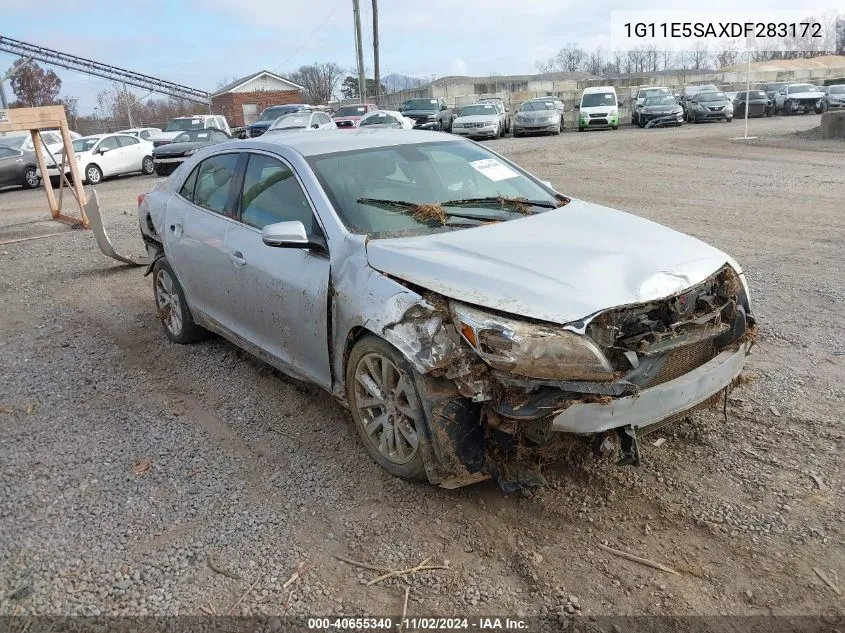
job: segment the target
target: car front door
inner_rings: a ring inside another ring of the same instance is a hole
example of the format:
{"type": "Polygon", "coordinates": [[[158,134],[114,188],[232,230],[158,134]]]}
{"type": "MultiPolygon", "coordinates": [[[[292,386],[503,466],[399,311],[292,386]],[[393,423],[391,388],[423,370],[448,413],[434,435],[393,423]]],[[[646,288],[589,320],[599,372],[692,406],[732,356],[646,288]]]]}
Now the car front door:
{"type": "Polygon", "coordinates": [[[323,234],[309,199],[291,167],[276,156],[262,153],[249,153],[238,199],[239,221],[233,222],[226,236],[226,248],[236,277],[230,291],[241,315],[240,334],[250,343],[269,353],[293,374],[302,376],[326,388],[332,387],[329,366],[327,312],[329,275],[329,258],[323,249],[279,248],[263,244],[261,229],[268,224],[289,221],[301,221],[311,239],[324,243],[323,234]]]}
{"type": "Polygon", "coordinates": [[[184,290],[191,310],[198,311],[213,322],[234,331],[236,314],[239,309],[230,293],[234,282],[233,263],[224,244],[227,231],[233,222],[234,179],[240,154],[231,152],[209,156],[194,168],[167,204],[164,226],[164,239],[165,253],[184,290]]]}
{"type": "Polygon", "coordinates": [[[104,176],[108,176],[120,173],[120,167],[122,159],[120,152],[120,146],[117,137],[113,136],[109,136],[102,139],[94,152],[93,160],[100,168],[104,176]]]}

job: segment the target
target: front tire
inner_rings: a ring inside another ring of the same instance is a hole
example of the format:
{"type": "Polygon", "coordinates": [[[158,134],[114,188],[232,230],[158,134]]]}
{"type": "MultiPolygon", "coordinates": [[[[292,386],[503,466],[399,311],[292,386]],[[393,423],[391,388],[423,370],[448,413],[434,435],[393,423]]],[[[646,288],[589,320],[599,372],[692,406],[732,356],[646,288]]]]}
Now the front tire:
{"type": "Polygon", "coordinates": [[[101,169],[96,165],[92,164],[85,167],[85,180],[88,184],[93,185],[97,185],[102,181],[103,175],[101,169]]]}
{"type": "Polygon", "coordinates": [[[40,181],[35,167],[31,166],[25,168],[23,176],[22,185],[24,189],[31,189],[37,187],[40,181]]]}
{"type": "Polygon", "coordinates": [[[151,156],[145,156],[142,161],[141,173],[145,175],[149,175],[153,174],[155,170],[155,166],[153,160],[151,156]]]}
{"type": "Polygon", "coordinates": [[[172,342],[183,344],[192,343],[206,337],[208,332],[194,322],[183,291],[170,264],[165,258],[161,258],[156,263],[153,269],[153,287],[157,313],[164,326],[165,333],[172,342]]]}
{"type": "Polygon", "coordinates": [[[358,340],[350,353],[346,369],[346,394],[355,425],[364,447],[375,462],[391,474],[402,479],[417,481],[426,479],[425,469],[420,442],[427,438],[427,425],[415,382],[415,371],[405,357],[383,339],[370,334],[358,340]]]}

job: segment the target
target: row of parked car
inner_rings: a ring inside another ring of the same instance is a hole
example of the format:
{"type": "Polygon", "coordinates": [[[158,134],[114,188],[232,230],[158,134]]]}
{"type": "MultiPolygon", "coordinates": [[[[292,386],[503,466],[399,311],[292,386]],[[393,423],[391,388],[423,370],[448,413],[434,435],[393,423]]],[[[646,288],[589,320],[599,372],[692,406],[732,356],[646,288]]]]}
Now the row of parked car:
{"type": "Polygon", "coordinates": [[[814,112],[819,114],[827,110],[845,108],[845,85],[837,85],[818,87],[810,84],[777,82],[764,85],[762,89],[749,91],[723,92],[714,85],[687,86],[679,93],[674,94],[666,87],[648,86],[638,90],[633,101],[631,111],[631,123],[643,127],[649,126],[680,125],[685,121],[696,123],[713,120],[730,122],[735,117],[744,117],[747,109],[749,117],[763,117],[778,114],[789,115],[814,112]]]}

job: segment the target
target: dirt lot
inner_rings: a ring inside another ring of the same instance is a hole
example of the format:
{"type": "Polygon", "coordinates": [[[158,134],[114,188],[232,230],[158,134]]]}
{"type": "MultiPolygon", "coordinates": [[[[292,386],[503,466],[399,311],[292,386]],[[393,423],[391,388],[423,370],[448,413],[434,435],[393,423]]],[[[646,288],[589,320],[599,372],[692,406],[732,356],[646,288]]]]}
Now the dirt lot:
{"type": "MultiPolygon", "coordinates": [[[[552,484],[533,500],[502,493],[490,482],[452,491],[394,480],[367,458],[345,411],[319,390],[288,380],[221,339],[186,347],[168,343],[154,314],[150,279],[99,254],[90,232],[73,231],[48,239],[0,246],[0,517],[0,613],[81,614],[313,613],[399,615],[409,585],[408,614],[560,614],[576,621],[607,614],[827,614],[833,623],[845,617],[843,602],[814,570],[845,591],[845,478],[842,467],[845,409],[845,240],[843,214],[845,146],[791,134],[818,124],[817,116],[752,121],[758,141],[731,141],[743,123],[686,126],[679,130],[624,130],[490,143],[566,193],[636,213],[699,237],[735,255],[747,271],[761,332],[747,369],[748,383],[732,394],[726,423],[717,410],[667,429],[663,446],[644,445],[645,465],[623,469],[581,453],[548,474],[552,484]],[[367,585],[378,573],[338,561],[334,553],[396,570],[428,558],[452,570],[418,573],[367,585]],[[610,555],[598,547],[603,543],[664,563],[680,573],[665,573],[610,555]],[[300,563],[305,563],[302,578],[286,584],[300,563]]],[[[139,250],[135,195],[152,187],[154,179],[137,176],[107,182],[98,188],[109,231],[124,250],[139,250]]],[[[45,225],[9,225],[44,216],[43,192],[0,191],[0,239],[37,234],[45,225]]]]}

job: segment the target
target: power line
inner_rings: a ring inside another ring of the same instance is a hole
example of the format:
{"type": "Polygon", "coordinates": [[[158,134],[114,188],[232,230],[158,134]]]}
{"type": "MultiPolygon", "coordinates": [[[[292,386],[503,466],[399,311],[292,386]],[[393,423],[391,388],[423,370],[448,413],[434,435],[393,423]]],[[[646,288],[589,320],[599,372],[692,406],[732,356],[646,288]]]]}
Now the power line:
{"type": "Polygon", "coordinates": [[[334,7],[329,13],[307,37],[305,41],[287,58],[278,66],[278,71],[282,72],[285,65],[294,57],[310,42],[313,37],[325,24],[334,14],[344,0],[339,0],[334,7]]]}
{"type": "Polygon", "coordinates": [[[128,70],[33,44],[6,37],[0,35],[0,51],[23,57],[28,57],[52,65],[126,84],[195,103],[208,104],[210,96],[208,92],[133,71],[128,70]]]}

